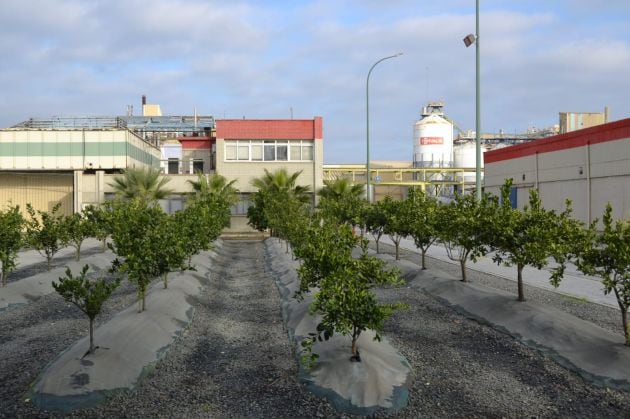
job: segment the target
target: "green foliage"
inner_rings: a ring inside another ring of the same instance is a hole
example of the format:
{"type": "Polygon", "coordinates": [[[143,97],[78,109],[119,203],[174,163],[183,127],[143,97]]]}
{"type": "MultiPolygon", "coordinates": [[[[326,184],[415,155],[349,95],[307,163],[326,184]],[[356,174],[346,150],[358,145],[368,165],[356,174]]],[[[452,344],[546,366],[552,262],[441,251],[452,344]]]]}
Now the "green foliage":
{"type": "Polygon", "coordinates": [[[317,340],[327,340],[336,333],[352,337],[352,360],[360,361],[357,340],[363,330],[372,329],[377,333],[375,339],[379,340],[385,322],[395,310],[403,306],[399,304],[379,304],[371,290],[374,286],[388,284],[397,285],[403,283],[397,270],[385,270],[383,261],[364,255],[357,259],[352,258],[352,250],[364,239],[355,236],[350,225],[337,223],[335,219],[322,218],[320,213],[311,218],[299,243],[294,244],[295,255],[304,261],[298,271],[300,286],[295,298],[301,298],[306,291],[316,290],[310,311],[322,315],[322,320],[313,333],[302,342],[302,359],[308,368],[317,360],[317,354],[312,354],[312,345],[317,340]]]}
{"type": "Polygon", "coordinates": [[[104,251],[106,247],[106,240],[111,235],[112,229],[112,202],[109,201],[100,206],[88,205],[82,212],[84,220],[88,223],[91,235],[102,242],[104,251]]]}
{"type": "Polygon", "coordinates": [[[260,231],[270,228],[273,236],[278,233],[277,228],[283,229],[285,223],[282,212],[285,205],[290,206],[292,209],[301,211],[300,207],[307,205],[311,200],[310,188],[306,186],[297,185],[297,179],[301,173],[301,171],[289,174],[285,168],[281,168],[272,173],[265,169],[265,173],[262,177],[253,179],[251,183],[258,191],[252,195],[252,205],[248,210],[248,224],[260,231]]]}
{"type": "Polygon", "coordinates": [[[578,250],[577,267],[586,274],[599,276],[602,280],[606,294],[613,292],[619,305],[622,317],[622,323],[626,345],[630,347],[630,325],[628,321],[628,310],[630,306],[630,220],[613,220],[611,204],[607,204],[602,220],[604,229],[600,232],[595,232],[592,228],[586,240],[582,242],[582,248],[578,250]]]}
{"type": "Polygon", "coordinates": [[[376,252],[379,253],[379,243],[380,239],[384,233],[385,228],[387,221],[386,217],[384,213],[378,205],[374,204],[370,204],[364,209],[363,214],[364,224],[366,229],[373,237],[375,241],[376,245],[376,252]]]}
{"type": "Polygon", "coordinates": [[[487,194],[483,194],[481,200],[477,200],[473,194],[456,195],[455,199],[447,205],[439,206],[438,218],[442,221],[439,224],[439,238],[444,244],[449,258],[460,263],[462,275],[462,281],[466,283],[466,263],[468,259],[475,261],[479,257],[486,254],[493,239],[492,227],[496,222],[498,204],[495,198],[487,194]]]}
{"type": "Polygon", "coordinates": [[[2,269],[0,277],[0,285],[5,287],[9,273],[15,270],[17,254],[24,244],[25,240],[24,229],[26,222],[22,215],[18,206],[10,207],[5,211],[0,211],[0,262],[2,269]]]}
{"type": "Polygon", "coordinates": [[[237,180],[233,180],[227,183],[227,179],[221,175],[217,174],[205,175],[199,173],[196,181],[187,180],[195,192],[197,199],[206,200],[214,200],[224,202],[228,205],[228,207],[234,204],[238,201],[238,190],[232,186],[237,180]]]}
{"type": "Polygon", "coordinates": [[[56,203],[50,212],[38,210],[36,212],[31,205],[27,203],[27,211],[31,219],[27,223],[27,232],[28,244],[38,251],[42,256],[46,257],[48,270],[51,270],[51,262],[54,256],[67,242],[67,234],[64,227],[63,217],[59,212],[62,203],[56,203]]]}
{"type": "Polygon", "coordinates": [[[102,278],[94,280],[87,279],[88,265],[84,265],[80,275],[75,277],[72,273],[70,269],[66,269],[66,277],[59,277],[59,283],[52,282],[53,288],[67,301],[72,303],[88,316],[90,324],[90,345],[88,353],[94,353],[93,323],[95,318],[101,311],[103,305],[120,283],[120,278],[117,278],[113,281],[107,281],[102,278]]]}
{"type": "Polygon", "coordinates": [[[565,212],[559,215],[550,210],[545,210],[542,206],[537,190],[530,189],[529,204],[521,210],[511,207],[510,198],[510,190],[512,186],[512,180],[508,179],[501,188],[502,203],[498,210],[498,217],[493,226],[493,243],[496,249],[493,259],[497,263],[517,267],[518,301],[525,301],[522,274],[524,266],[531,266],[541,269],[547,265],[549,258],[556,254],[561,244],[560,239],[569,235],[564,227],[569,225],[563,221],[564,217],[568,218],[570,214],[570,206],[566,208],[565,212]]]}
{"type": "Polygon", "coordinates": [[[175,215],[171,215],[164,218],[155,233],[155,242],[157,249],[158,257],[158,269],[163,278],[164,288],[168,288],[168,273],[177,270],[183,270],[188,269],[190,264],[185,263],[189,257],[186,246],[186,237],[180,223],[181,219],[175,215]]]}
{"type": "Polygon", "coordinates": [[[129,280],[136,285],[140,307],[139,311],[144,311],[146,307],[146,288],[153,278],[161,273],[160,260],[162,256],[160,246],[166,244],[159,240],[160,226],[166,217],[160,206],[147,206],[143,200],[137,199],[127,201],[118,201],[114,203],[112,215],[112,243],[107,244],[117,256],[113,264],[113,269],[127,274],[129,280]]]}
{"type": "Polygon", "coordinates": [[[75,248],[75,257],[77,261],[80,260],[80,253],[82,244],[87,237],[91,237],[95,234],[93,230],[95,225],[82,216],[80,213],[75,213],[71,215],[62,217],[62,229],[65,231],[67,243],[75,248]]]}
{"type": "Polygon", "coordinates": [[[410,218],[411,222],[409,235],[413,238],[416,246],[421,250],[422,260],[422,269],[426,269],[426,254],[431,245],[438,239],[438,228],[440,221],[438,217],[438,202],[434,199],[425,195],[423,191],[415,188],[410,188],[408,198],[411,213],[410,218]]]}
{"type": "Polygon", "coordinates": [[[333,181],[324,180],[325,186],[317,193],[321,198],[318,207],[325,217],[330,218],[334,218],[340,223],[346,223],[352,225],[363,225],[363,213],[368,204],[363,195],[363,186],[359,184],[352,185],[348,179],[340,178],[333,181]]]}
{"type": "Polygon", "coordinates": [[[401,201],[393,200],[391,197],[387,196],[376,204],[376,210],[381,212],[384,220],[383,233],[388,235],[395,245],[395,258],[399,261],[399,251],[400,241],[411,234],[414,220],[411,202],[408,200],[401,201]]]}
{"type": "Polygon", "coordinates": [[[127,200],[134,199],[138,199],[147,204],[153,203],[160,199],[164,199],[173,192],[164,186],[171,180],[167,177],[160,178],[159,171],[154,169],[126,169],[121,176],[115,177],[109,185],[113,187],[118,197],[127,200]]]}

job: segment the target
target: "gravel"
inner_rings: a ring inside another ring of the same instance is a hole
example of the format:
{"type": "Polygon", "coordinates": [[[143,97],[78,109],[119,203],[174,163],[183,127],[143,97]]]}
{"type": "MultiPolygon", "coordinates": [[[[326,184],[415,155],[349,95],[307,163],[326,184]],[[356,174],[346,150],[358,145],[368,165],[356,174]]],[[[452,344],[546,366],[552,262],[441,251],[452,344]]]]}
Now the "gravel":
{"type": "MultiPolygon", "coordinates": [[[[282,322],[279,295],[271,274],[264,271],[262,243],[253,241],[226,241],[218,252],[211,278],[201,296],[194,301],[195,312],[192,324],[154,369],[135,389],[115,394],[105,403],[91,409],[73,412],[72,417],[347,417],[333,410],[326,400],[310,395],[298,381],[296,360],[282,322]]],[[[595,387],[551,360],[502,333],[468,319],[426,295],[406,287],[378,290],[384,301],[405,301],[411,308],[398,312],[386,325],[385,336],[409,361],[414,371],[408,406],[394,415],[401,417],[628,417],[630,410],[630,393],[595,387]]],[[[38,410],[25,400],[25,394],[38,373],[63,350],[87,332],[87,319],[56,295],[50,295],[31,304],[0,313],[0,417],[51,417],[51,413],[38,410]]],[[[565,309],[597,323],[608,324],[618,331],[618,313],[606,307],[554,295],[547,291],[526,289],[527,298],[565,309]]],[[[133,288],[125,283],[108,303],[105,312],[97,321],[103,322],[136,299],[133,288]]],[[[502,279],[471,271],[470,280],[496,287],[515,287],[502,279]]],[[[458,267],[431,259],[429,265],[457,275],[458,267]]],[[[403,253],[417,263],[418,254],[403,253]]]]}

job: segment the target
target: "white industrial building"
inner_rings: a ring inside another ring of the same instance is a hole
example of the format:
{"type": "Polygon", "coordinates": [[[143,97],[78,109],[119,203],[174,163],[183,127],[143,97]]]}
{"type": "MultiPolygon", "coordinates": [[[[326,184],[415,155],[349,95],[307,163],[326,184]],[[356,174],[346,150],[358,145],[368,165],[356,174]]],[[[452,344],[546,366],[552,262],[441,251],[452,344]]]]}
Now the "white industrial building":
{"type": "Polygon", "coordinates": [[[630,218],[630,118],[613,122],[491,151],[484,152],[485,171],[484,190],[498,195],[501,186],[508,177],[513,179],[515,189],[512,196],[516,198],[516,206],[522,208],[528,201],[529,189],[538,188],[544,208],[562,210],[567,199],[572,201],[575,218],[585,222],[600,218],[608,201],[612,205],[614,218],[630,218]]]}

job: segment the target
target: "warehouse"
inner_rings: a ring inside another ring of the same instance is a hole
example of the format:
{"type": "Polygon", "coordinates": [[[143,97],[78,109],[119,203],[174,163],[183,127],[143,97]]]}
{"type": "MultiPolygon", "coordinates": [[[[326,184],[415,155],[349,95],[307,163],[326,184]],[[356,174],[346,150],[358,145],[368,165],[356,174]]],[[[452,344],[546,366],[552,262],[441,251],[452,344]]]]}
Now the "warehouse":
{"type": "Polygon", "coordinates": [[[600,218],[608,201],[612,205],[614,218],[630,218],[630,118],[596,126],[484,153],[485,173],[485,190],[498,195],[501,186],[506,178],[512,178],[515,186],[512,196],[516,198],[516,205],[520,208],[527,204],[529,189],[538,188],[543,205],[549,209],[562,210],[567,199],[572,201],[575,218],[585,222],[600,218]]]}

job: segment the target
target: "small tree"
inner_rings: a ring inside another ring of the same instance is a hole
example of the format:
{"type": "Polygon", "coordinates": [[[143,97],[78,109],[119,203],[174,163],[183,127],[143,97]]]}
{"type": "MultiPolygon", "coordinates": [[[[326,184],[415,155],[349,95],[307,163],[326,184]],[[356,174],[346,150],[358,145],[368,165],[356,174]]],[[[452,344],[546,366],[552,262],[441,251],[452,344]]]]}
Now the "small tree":
{"type": "Polygon", "coordinates": [[[19,209],[19,205],[14,207],[10,207],[5,211],[0,211],[0,261],[2,269],[0,277],[0,283],[3,288],[6,284],[9,273],[13,271],[16,266],[16,260],[18,252],[22,247],[25,241],[24,232],[25,221],[19,209]]]}
{"type": "Polygon", "coordinates": [[[376,205],[382,213],[384,217],[383,233],[389,236],[395,246],[395,259],[398,260],[400,259],[399,253],[400,243],[403,238],[409,236],[413,222],[413,214],[411,210],[411,206],[409,200],[401,201],[397,201],[388,196],[381,200],[376,205]]]}
{"type": "Polygon", "coordinates": [[[630,220],[621,220],[613,221],[611,204],[607,203],[603,217],[603,231],[597,233],[591,230],[590,239],[583,242],[582,249],[578,250],[577,267],[586,274],[599,276],[602,280],[605,294],[614,292],[621,312],[622,322],[626,345],[630,347],[630,326],[628,318],[628,310],[630,306],[630,220]]]}
{"type": "Polygon", "coordinates": [[[84,219],[89,225],[89,229],[93,237],[102,242],[102,251],[104,252],[107,247],[107,239],[111,234],[111,223],[112,205],[110,200],[103,205],[99,206],[90,205],[85,208],[82,212],[84,219]]]}
{"type": "Polygon", "coordinates": [[[89,237],[91,237],[95,234],[92,230],[93,224],[87,220],[79,213],[75,213],[71,215],[62,217],[62,228],[65,232],[66,236],[66,242],[75,248],[75,258],[79,262],[82,243],[89,237]]]}
{"type": "Polygon", "coordinates": [[[185,247],[185,239],[179,220],[176,216],[167,216],[159,226],[156,235],[154,243],[155,247],[155,252],[159,255],[158,262],[158,268],[162,275],[164,289],[168,288],[168,273],[178,269],[183,270],[190,267],[190,263],[186,264],[187,255],[185,247]]]}
{"type": "Polygon", "coordinates": [[[438,202],[434,199],[425,195],[423,191],[410,187],[408,199],[410,206],[411,216],[410,235],[414,240],[415,245],[421,251],[422,269],[426,269],[426,254],[431,245],[438,239],[438,202]]]}
{"type": "Polygon", "coordinates": [[[67,301],[72,303],[88,316],[89,320],[89,349],[87,354],[92,354],[95,350],[93,332],[95,318],[101,311],[103,305],[120,283],[120,277],[114,280],[109,282],[102,278],[94,280],[88,280],[87,275],[89,267],[85,264],[79,276],[74,277],[70,269],[66,269],[66,277],[59,277],[59,283],[52,282],[53,288],[67,301]]]}
{"type": "Polygon", "coordinates": [[[460,263],[462,275],[461,282],[467,282],[466,271],[466,263],[468,259],[475,261],[479,257],[486,254],[492,241],[492,232],[491,228],[494,224],[497,211],[497,201],[485,193],[479,202],[473,194],[466,195],[456,195],[455,199],[448,204],[440,206],[439,217],[439,233],[440,239],[444,244],[449,258],[460,263]]]}
{"type": "Polygon", "coordinates": [[[42,256],[46,257],[47,263],[47,269],[51,270],[51,262],[54,256],[67,242],[67,235],[64,228],[63,217],[59,212],[62,203],[58,203],[52,207],[52,212],[41,211],[39,210],[35,211],[31,205],[27,203],[27,211],[30,216],[30,221],[27,222],[27,231],[28,243],[39,252],[42,256]]]}
{"type": "Polygon", "coordinates": [[[376,247],[376,252],[379,253],[379,242],[384,232],[386,221],[385,215],[382,210],[378,205],[374,204],[369,204],[369,206],[365,208],[363,215],[364,217],[364,224],[366,229],[373,237],[375,241],[376,247]]]}
{"type": "Polygon", "coordinates": [[[379,340],[385,320],[389,318],[395,310],[401,308],[402,304],[379,304],[371,290],[374,286],[386,284],[402,284],[398,271],[384,269],[384,262],[364,255],[358,259],[352,258],[352,249],[361,241],[365,239],[354,236],[351,227],[346,224],[336,224],[332,219],[323,219],[316,217],[309,227],[307,236],[300,245],[296,245],[296,255],[304,260],[299,270],[300,286],[295,298],[301,298],[304,292],[319,287],[309,311],[322,315],[322,320],[310,337],[302,341],[304,360],[314,362],[318,355],[312,353],[312,346],[315,341],[327,340],[335,333],[352,336],[351,361],[361,361],[357,343],[357,339],[364,330],[371,329],[376,332],[375,340],[379,340]]]}
{"type": "Polygon", "coordinates": [[[118,256],[114,261],[112,268],[115,271],[120,271],[127,274],[129,281],[136,285],[139,305],[139,312],[144,311],[146,307],[146,290],[152,279],[161,273],[159,263],[161,256],[156,250],[156,243],[160,243],[158,237],[158,231],[160,224],[164,221],[165,215],[161,208],[155,205],[147,207],[145,201],[138,199],[133,199],[128,201],[119,201],[114,206],[112,227],[112,243],[108,243],[109,248],[118,256]]]}

